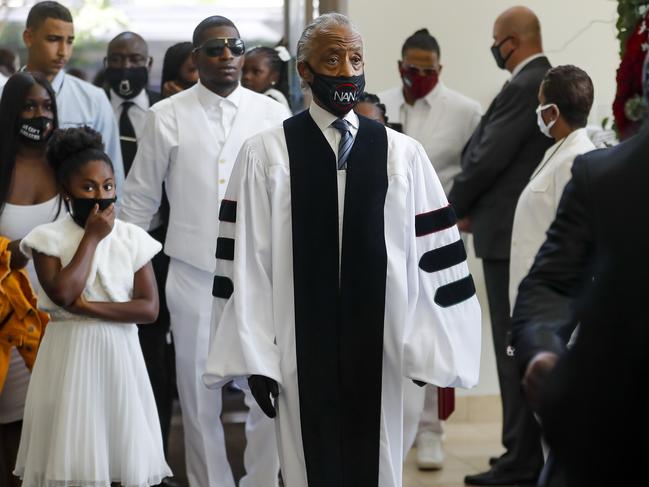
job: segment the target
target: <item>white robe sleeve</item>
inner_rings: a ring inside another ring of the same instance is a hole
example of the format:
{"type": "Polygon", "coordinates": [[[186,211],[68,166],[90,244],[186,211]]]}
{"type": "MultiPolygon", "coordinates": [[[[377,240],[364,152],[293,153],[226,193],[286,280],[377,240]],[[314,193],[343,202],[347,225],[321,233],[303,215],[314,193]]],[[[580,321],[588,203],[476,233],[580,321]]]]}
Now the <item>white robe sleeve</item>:
{"type": "Polygon", "coordinates": [[[451,210],[440,183],[423,149],[420,145],[411,167],[410,182],[411,228],[408,232],[411,240],[407,266],[411,310],[404,347],[404,361],[405,377],[443,387],[474,387],[478,382],[481,347],[481,312],[466,261],[466,253],[455,222],[455,215],[451,210]]]}
{"type": "Polygon", "coordinates": [[[207,387],[216,388],[231,380],[242,379],[254,374],[269,377],[281,384],[280,355],[275,343],[271,257],[271,220],[270,201],[264,165],[249,141],[243,146],[236,161],[219,217],[220,233],[217,255],[210,347],[205,373],[203,379],[207,387]],[[228,256],[228,249],[234,247],[234,256],[228,256]],[[236,208],[234,218],[232,208],[236,208]]]}

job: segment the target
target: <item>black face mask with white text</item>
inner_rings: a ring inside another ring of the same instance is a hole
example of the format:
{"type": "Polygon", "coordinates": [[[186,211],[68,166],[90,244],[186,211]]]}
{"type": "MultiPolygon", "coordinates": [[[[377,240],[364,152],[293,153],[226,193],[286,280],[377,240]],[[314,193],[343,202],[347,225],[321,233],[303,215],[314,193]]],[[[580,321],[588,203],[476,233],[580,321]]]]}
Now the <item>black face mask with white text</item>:
{"type": "Polygon", "coordinates": [[[338,77],[323,75],[315,72],[307,62],[306,65],[313,75],[313,81],[309,83],[314,96],[329,112],[339,117],[343,116],[353,109],[364,90],[365,84],[364,74],[357,76],[338,76],[338,77]]]}
{"type": "Polygon", "coordinates": [[[119,68],[114,68],[110,67],[105,69],[105,79],[114,92],[121,97],[125,99],[131,99],[138,95],[148,85],[148,71],[147,67],[119,68]]]}
{"type": "Polygon", "coordinates": [[[49,139],[53,132],[54,124],[53,120],[50,118],[41,116],[27,119],[21,119],[19,129],[19,133],[23,141],[31,145],[44,145],[49,139]]]}

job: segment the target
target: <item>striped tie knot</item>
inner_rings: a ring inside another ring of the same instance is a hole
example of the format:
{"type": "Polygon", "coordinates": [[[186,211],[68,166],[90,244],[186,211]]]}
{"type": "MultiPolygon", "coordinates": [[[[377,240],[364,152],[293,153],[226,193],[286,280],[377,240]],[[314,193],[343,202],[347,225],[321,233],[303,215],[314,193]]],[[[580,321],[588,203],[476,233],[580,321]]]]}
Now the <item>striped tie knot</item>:
{"type": "Polygon", "coordinates": [[[338,170],[347,170],[347,161],[354,141],[347,121],[342,119],[337,119],[330,125],[334,128],[338,130],[341,134],[338,150],[338,170]]]}

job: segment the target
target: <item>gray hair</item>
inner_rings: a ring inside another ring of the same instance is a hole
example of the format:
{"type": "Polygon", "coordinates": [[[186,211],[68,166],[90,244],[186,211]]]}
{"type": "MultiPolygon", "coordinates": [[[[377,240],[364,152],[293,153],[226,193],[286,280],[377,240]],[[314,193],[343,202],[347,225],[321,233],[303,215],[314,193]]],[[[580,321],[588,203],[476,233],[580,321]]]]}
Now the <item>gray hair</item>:
{"type": "Polygon", "coordinates": [[[305,62],[310,55],[314,41],[317,39],[317,34],[323,31],[338,27],[346,27],[360,35],[360,32],[347,16],[339,13],[326,13],[313,20],[310,24],[306,26],[297,44],[297,52],[296,59],[297,63],[305,62]]]}

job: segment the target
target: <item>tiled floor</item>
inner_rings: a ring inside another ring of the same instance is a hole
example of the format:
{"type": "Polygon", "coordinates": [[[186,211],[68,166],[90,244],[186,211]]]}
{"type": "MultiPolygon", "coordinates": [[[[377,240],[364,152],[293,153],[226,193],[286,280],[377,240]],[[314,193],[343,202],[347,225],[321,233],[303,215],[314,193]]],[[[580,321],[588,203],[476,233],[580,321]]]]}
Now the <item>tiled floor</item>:
{"type": "Polygon", "coordinates": [[[409,452],[404,467],[404,478],[403,487],[456,487],[465,486],[463,479],[465,475],[482,472],[488,469],[488,457],[500,454],[503,451],[499,441],[501,423],[448,423],[446,427],[446,437],[444,443],[446,458],[443,470],[432,472],[423,472],[416,469],[415,460],[416,451],[414,449],[409,452]]]}
{"type": "MultiPolygon", "coordinates": [[[[403,487],[457,487],[464,486],[463,479],[465,475],[481,472],[488,468],[488,457],[501,454],[502,448],[499,443],[500,423],[494,422],[448,422],[446,426],[446,434],[444,445],[446,459],[443,470],[432,472],[422,472],[417,469],[415,463],[415,451],[411,449],[404,466],[404,480],[403,487]]],[[[184,470],[184,451],[182,443],[182,426],[180,416],[175,414],[173,422],[168,459],[171,467],[182,487],[188,487],[184,470]]],[[[245,442],[242,423],[231,423],[225,425],[228,453],[235,477],[238,479],[243,473],[242,452],[245,442]]],[[[240,409],[240,400],[236,397],[224,397],[225,410],[240,409]]]]}

